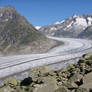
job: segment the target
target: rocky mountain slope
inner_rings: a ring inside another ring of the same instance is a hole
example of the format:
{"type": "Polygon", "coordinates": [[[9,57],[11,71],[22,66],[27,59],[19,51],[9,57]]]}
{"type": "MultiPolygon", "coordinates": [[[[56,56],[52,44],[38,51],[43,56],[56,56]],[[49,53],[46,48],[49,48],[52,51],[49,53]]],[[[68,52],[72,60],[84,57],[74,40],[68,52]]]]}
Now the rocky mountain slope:
{"type": "Polygon", "coordinates": [[[47,38],[39,32],[22,16],[16,11],[16,9],[10,6],[5,6],[7,7],[0,7],[0,54],[9,54],[7,55],[12,54],[18,54],[33,53],[38,53],[46,51],[53,47],[55,44],[56,46],[56,42],[51,40],[47,38]]]}
{"type": "Polygon", "coordinates": [[[88,35],[89,33],[89,31],[87,31],[88,30],[90,29],[89,26],[92,26],[92,14],[88,14],[90,15],[73,15],[73,16],[68,18],[65,20],[60,22],[56,22],[55,24],[50,25],[41,27],[39,30],[45,34],[48,35],[56,36],[71,37],[80,37],[81,38],[83,34],[85,38],[86,36],[87,38],[86,34],[87,33],[88,35]],[[86,31],[86,33],[85,33],[85,29],[86,31]]]}
{"type": "Polygon", "coordinates": [[[75,64],[71,64],[66,67],[63,69],[52,71],[46,66],[41,67],[37,67],[32,69],[28,71],[29,73],[29,77],[28,77],[21,81],[20,80],[16,80],[12,78],[8,78],[4,81],[4,85],[0,87],[0,92],[92,92],[92,53],[88,53],[90,54],[83,55],[83,56],[79,61],[79,62],[75,64]]]}
{"type": "Polygon", "coordinates": [[[80,38],[85,38],[92,39],[92,26],[90,26],[88,27],[77,36],[80,38]]]}

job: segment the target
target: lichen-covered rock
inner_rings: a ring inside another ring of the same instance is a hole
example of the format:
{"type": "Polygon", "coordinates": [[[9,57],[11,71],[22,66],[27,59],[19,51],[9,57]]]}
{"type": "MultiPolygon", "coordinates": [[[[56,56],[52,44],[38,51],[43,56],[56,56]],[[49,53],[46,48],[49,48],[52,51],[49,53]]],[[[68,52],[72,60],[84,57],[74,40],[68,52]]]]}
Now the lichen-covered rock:
{"type": "Polygon", "coordinates": [[[18,84],[17,80],[16,80],[13,78],[9,78],[5,80],[4,83],[5,85],[16,86],[18,84]]]}
{"type": "Polygon", "coordinates": [[[34,68],[29,71],[30,76],[33,80],[34,81],[35,81],[40,77],[44,76],[48,76],[48,72],[52,71],[46,66],[42,66],[44,67],[38,67],[34,68]]]}
{"type": "Polygon", "coordinates": [[[88,53],[88,54],[83,55],[83,59],[88,60],[92,60],[92,53],[88,53]]]}
{"type": "Polygon", "coordinates": [[[64,86],[71,90],[78,88],[78,85],[76,83],[72,82],[73,83],[67,82],[66,82],[62,85],[64,86]]]}
{"type": "Polygon", "coordinates": [[[87,60],[86,63],[87,64],[90,66],[92,66],[92,60],[87,60]]]}
{"type": "Polygon", "coordinates": [[[20,87],[16,87],[16,92],[18,91],[19,92],[23,91],[23,92],[33,92],[34,89],[34,87],[31,86],[20,86],[20,87]],[[19,90],[20,90],[20,91],[19,90]]]}
{"type": "Polygon", "coordinates": [[[69,64],[65,69],[68,71],[72,71],[74,68],[75,70],[75,68],[73,64],[69,64]]]}
{"type": "Polygon", "coordinates": [[[44,83],[44,81],[43,77],[38,78],[35,82],[36,84],[40,84],[44,83]]]}
{"type": "Polygon", "coordinates": [[[72,84],[73,82],[77,84],[79,86],[83,84],[83,76],[80,74],[76,74],[72,76],[69,80],[72,84]]]}
{"type": "MultiPolygon", "coordinates": [[[[0,92],[14,92],[14,89],[9,86],[6,86],[2,88],[1,87],[0,92]]],[[[20,90],[20,92],[21,92],[21,91],[20,90]]]]}
{"type": "Polygon", "coordinates": [[[79,88],[74,91],[77,92],[88,92],[90,91],[84,88],[80,88],[82,87],[79,88]]]}
{"type": "Polygon", "coordinates": [[[63,87],[61,87],[54,91],[55,92],[70,92],[67,88],[62,86],[63,87]]]}
{"type": "Polygon", "coordinates": [[[43,81],[44,79],[44,83],[40,85],[35,85],[35,87],[34,92],[54,92],[58,87],[56,83],[57,83],[55,79],[52,77],[44,77],[43,81]]]}

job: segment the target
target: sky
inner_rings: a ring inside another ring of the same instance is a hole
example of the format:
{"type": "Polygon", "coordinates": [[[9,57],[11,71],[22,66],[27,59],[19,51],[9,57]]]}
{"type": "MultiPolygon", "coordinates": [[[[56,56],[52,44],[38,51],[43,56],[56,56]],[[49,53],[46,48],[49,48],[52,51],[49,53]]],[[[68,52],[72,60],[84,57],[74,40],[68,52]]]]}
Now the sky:
{"type": "Polygon", "coordinates": [[[5,6],[10,5],[16,8],[17,11],[26,18],[27,18],[28,21],[35,26],[40,26],[49,25],[54,23],[58,21],[61,21],[73,15],[74,14],[91,14],[92,12],[92,0],[0,0],[0,6],[5,6]]]}

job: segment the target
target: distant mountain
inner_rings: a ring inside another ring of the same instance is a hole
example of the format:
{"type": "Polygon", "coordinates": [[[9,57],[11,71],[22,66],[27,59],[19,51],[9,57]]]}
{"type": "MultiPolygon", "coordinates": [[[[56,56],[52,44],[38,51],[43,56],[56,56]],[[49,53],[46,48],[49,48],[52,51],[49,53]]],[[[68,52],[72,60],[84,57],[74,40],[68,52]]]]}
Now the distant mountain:
{"type": "Polygon", "coordinates": [[[16,9],[10,6],[5,6],[7,7],[0,7],[0,52],[4,54],[18,54],[33,53],[43,52],[46,51],[52,47],[53,47],[53,46],[56,42],[51,40],[47,38],[39,32],[22,16],[16,11],[16,9]]]}
{"type": "Polygon", "coordinates": [[[60,22],[56,22],[55,24],[50,25],[41,27],[39,30],[43,33],[47,35],[56,36],[71,37],[79,37],[81,33],[82,36],[82,33],[85,29],[86,31],[88,27],[92,25],[92,14],[86,15],[75,15],[77,14],[73,15],[72,17],[67,18],[67,19],[60,22]]]}

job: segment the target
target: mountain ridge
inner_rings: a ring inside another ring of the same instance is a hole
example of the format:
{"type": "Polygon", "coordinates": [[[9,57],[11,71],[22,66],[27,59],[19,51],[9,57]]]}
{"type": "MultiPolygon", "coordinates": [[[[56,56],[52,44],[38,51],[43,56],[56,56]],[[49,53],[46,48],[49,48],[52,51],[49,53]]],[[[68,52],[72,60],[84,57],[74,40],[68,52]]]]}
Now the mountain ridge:
{"type": "Polygon", "coordinates": [[[92,26],[92,14],[84,15],[81,14],[81,15],[74,14],[74,15],[62,21],[58,22],[55,23],[47,26],[43,26],[38,30],[40,31],[46,35],[55,36],[70,37],[74,37],[75,38],[79,37],[79,36],[87,27],[92,26]]]}
{"type": "Polygon", "coordinates": [[[46,51],[51,48],[55,45],[56,45],[57,42],[53,41],[49,39],[36,29],[35,28],[35,27],[26,20],[24,16],[22,16],[18,13],[14,7],[10,6],[5,6],[7,7],[0,7],[0,55],[1,53],[5,54],[9,54],[7,55],[12,54],[10,55],[15,54],[19,54],[38,53],[46,51]]]}

